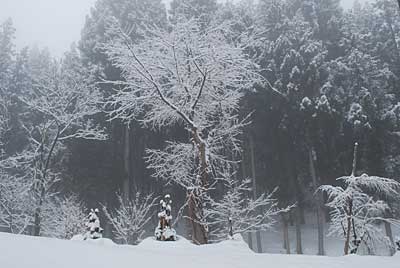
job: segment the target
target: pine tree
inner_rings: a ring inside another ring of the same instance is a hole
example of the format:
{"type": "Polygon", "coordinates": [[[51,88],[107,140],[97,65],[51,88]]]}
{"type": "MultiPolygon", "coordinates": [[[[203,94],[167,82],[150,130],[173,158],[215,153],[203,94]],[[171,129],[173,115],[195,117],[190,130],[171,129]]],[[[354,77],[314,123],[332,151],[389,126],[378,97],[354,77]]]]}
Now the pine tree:
{"type": "Polygon", "coordinates": [[[91,209],[87,217],[87,221],[85,224],[87,231],[84,237],[84,240],[91,239],[97,239],[102,238],[103,228],[101,228],[101,226],[99,216],[99,211],[96,207],[96,209],[91,209]]]}

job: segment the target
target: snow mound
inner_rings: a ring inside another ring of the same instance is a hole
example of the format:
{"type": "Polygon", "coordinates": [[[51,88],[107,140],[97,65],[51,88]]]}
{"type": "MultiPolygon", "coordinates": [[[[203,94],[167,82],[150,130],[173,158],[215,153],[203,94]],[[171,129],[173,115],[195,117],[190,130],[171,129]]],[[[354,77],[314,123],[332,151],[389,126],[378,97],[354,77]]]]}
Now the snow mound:
{"type": "Polygon", "coordinates": [[[112,241],[113,240],[107,238],[91,239],[84,240],[84,236],[82,235],[76,235],[71,238],[71,241],[81,241],[87,243],[100,245],[107,246],[113,246],[118,245],[112,241]]]}
{"type": "Polygon", "coordinates": [[[80,234],[79,235],[75,235],[69,240],[76,241],[84,241],[84,236],[80,234]]]}
{"type": "Polygon", "coordinates": [[[179,236],[178,237],[177,241],[159,241],[152,237],[149,237],[143,240],[137,247],[142,249],[153,250],[155,249],[160,250],[160,249],[169,251],[169,250],[173,251],[177,249],[193,250],[197,251],[200,247],[200,251],[210,251],[229,252],[229,251],[237,253],[254,254],[250,249],[247,244],[243,239],[241,235],[236,235],[232,238],[218,243],[213,244],[201,245],[201,246],[193,244],[192,242],[188,240],[183,237],[179,236]]]}
{"type": "Polygon", "coordinates": [[[218,248],[222,248],[232,250],[238,252],[246,253],[251,254],[255,254],[249,247],[247,243],[244,240],[241,234],[236,234],[233,236],[234,237],[227,240],[220,242],[216,244],[208,245],[206,246],[214,246],[218,248]]]}
{"type": "Polygon", "coordinates": [[[145,239],[138,245],[137,246],[138,248],[149,249],[169,249],[167,248],[173,249],[180,248],[197,247],[189,241],[183,237],[179,236],[177,236],[177,240],[175,241],[159,241],[157,240],[153,237],[149,237],[145,239]]]}

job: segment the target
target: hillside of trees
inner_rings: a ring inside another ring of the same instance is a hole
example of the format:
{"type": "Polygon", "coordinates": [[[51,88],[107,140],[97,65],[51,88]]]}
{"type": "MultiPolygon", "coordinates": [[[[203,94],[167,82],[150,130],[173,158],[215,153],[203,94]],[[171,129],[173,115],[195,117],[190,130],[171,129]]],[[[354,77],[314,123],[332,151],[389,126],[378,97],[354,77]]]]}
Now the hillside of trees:
{"type": "MultiPolygon", "coordinates": [[[[61,58],[55,58],[45,49],[30,47],[17,50],[15,46],[15,31],[11,19],[0,24],[0,194],[0,201],[16,212],[0,219],[4,231],[52,236],[52,230],[46,227],[46,218],[67,201],[86,208],[107,206],[111,210],[123,203],[122,199],[137,199],[137,193],[159,195],[172,194],[174,201],[174,213],[182,225],[186,224],[179,208],[185,203],[192,219],[190,227],[199,231],[194,235],[199,245],[207,242],[201,222],[214,207],[207,194],[210,188],[214,200],[222,199],[231,179],[250,179],[251,190],[246,197],[254,200],[273,191],[275,200],[272,204],[283,211],[275,220],[286,226],[294,224],[301,240],[301,225],[307,222],[306,212],[315,215],[321,228],[331,217],[325,204],[329,198],[328,194],[316,191],[322,185],[342,186],[337,178],[351,174],[358,176],[365,173],[400,181],[400,14],[397,0],[376,0],[364,5],[356,3],[351,10],[343,10],[339,0],[289,0],[229,1],[223,4],[213,0],[173,0],[169,10],[161,0],[98,0],[87,16],[79,41],[61,58]],[[162,92],[173,104],[163,106],[153,95],[133,90],[151,88],[155,83],[169,89],[162,92]],[[175,83],[198,88],[209,87],[213,95],[202,98],[183,86],[170,85],[167,77],[176,77],[175,83]],[[164,46],[185,50],[186,43],[188,63],[174,54],[163,55],[164,46]],[[229,183],[223,185],[217,184],[219,176],[229,183]],[[193,156],[191,147],[199,149],[199,156],[193,156]],[[219,98],[219,106],[207,105],[219,98]],[[146,74],[148,66],[157,76],[146,74]],[[359,147],[353,160],[355,142],[359,147]],[[235,90],[219,92],[219,87],[235,90]],[[190,107],[185,104],[198,97],[190,107]],[[210,206],[203,211],[202,202],[210,206]],[[190,76],[197,71],[199,79],[190,76]],[[139,97],[150,101],[141,103],[139,97]],[[127,61],[130,51],[134,56],[127,61]],[[171,113],[170,107],[179,107],[171,113]],[[244,53],[236,52],[239,46],[244,53]]],[[[399,202],[388,200],[392,207],[389,217],[399,217],[399,202]]],[[[323,254],[323,240],[321,236],[319,253],[323,254]]],[[[112,237],[111,226],[106,226],[106,233],[112,237]]]]}

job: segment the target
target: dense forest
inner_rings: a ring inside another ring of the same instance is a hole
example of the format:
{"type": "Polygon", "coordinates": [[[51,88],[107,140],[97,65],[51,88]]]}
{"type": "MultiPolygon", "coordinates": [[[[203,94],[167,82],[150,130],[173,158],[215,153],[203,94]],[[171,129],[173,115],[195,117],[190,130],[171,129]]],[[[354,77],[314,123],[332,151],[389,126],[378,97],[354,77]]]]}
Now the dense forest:
{"type": "MultiPolygon", "coordinates": [[[[219,234],[214,235],[213,218],[219,216],[217,200],[224,200],[226,191],[232,199],[241,198],[232,179],[241,183],[250,199],[254,207],[268,205],[280,213],[263,215],[286,226],[295,224],[298,238],[297,252],[301,253],[301,226],[308,221],[306,214],[314,214],[320,228],[333,219],[329,209],[324,205],[330,197],[329,192],[316,191],[322,185],[343,186],[337,178],[351,174],[357,176],[365,173],[400,181],[400,19],[399,4],[393,0],[375,0],[365,6],[356,2],[352,10],[343,10],[339,0],[290,0],[228,1],[222,4],[214,0],[172,0],[169,10],[161,0],[98,0],[87,16],[80,40],[61,58],[55,58],[45,49],[30,47],[17,50],[14,41],[16,32],[10,19],[0,25],[0,178],[0,200],[4,209],[13,210],[0,219],[0,227],[9,232],[51,236],[66,236],[54,229],[53,215],[62,213],[85,218],[86,208],[105,207],[110,211],[124,204],[125,200],[147,200],[153,206],[151,198],[171,194],[174,200],[173,214],[177,216],[177,229],[182,229],[200,245],[220,238],[219,234]],[[148,88],[160,88],[161,101],[148,88]],[[209,216],[209,229],[201,222],[209,216]],[[184,214],[189,216],[191,223],[186,223],[184,214]],[[204,87],[208,95],[200,95],[204,87]]],[[[113,227],[109,224],[110,213],[104,213],[105,234],[111,237],[113,227]]],[[[398,217],[399,202],[388,200],[395,207],[388,212],[390,217],[398,217]]],[[[324,254],[322,232],[318,254],[324,254]]],[[[232,225],[246,233],[252,228],[232,225]]],[[[259,234],[255,238],[260,251],[259,234]]],[[[385,230],[390,234],[390,223],[385,230]]]]}

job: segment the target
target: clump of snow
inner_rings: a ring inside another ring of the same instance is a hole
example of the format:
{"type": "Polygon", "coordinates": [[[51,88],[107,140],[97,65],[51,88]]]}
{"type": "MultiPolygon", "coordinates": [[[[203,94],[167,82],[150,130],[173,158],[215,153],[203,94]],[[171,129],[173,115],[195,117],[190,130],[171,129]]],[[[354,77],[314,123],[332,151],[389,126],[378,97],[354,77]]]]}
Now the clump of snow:
{"type": "Polygon", "coordinates": [[[84,240],[84,236],[80,234],[76,235],[75,235],[69,240],[78,241],[83,241],[84,240]]]}

